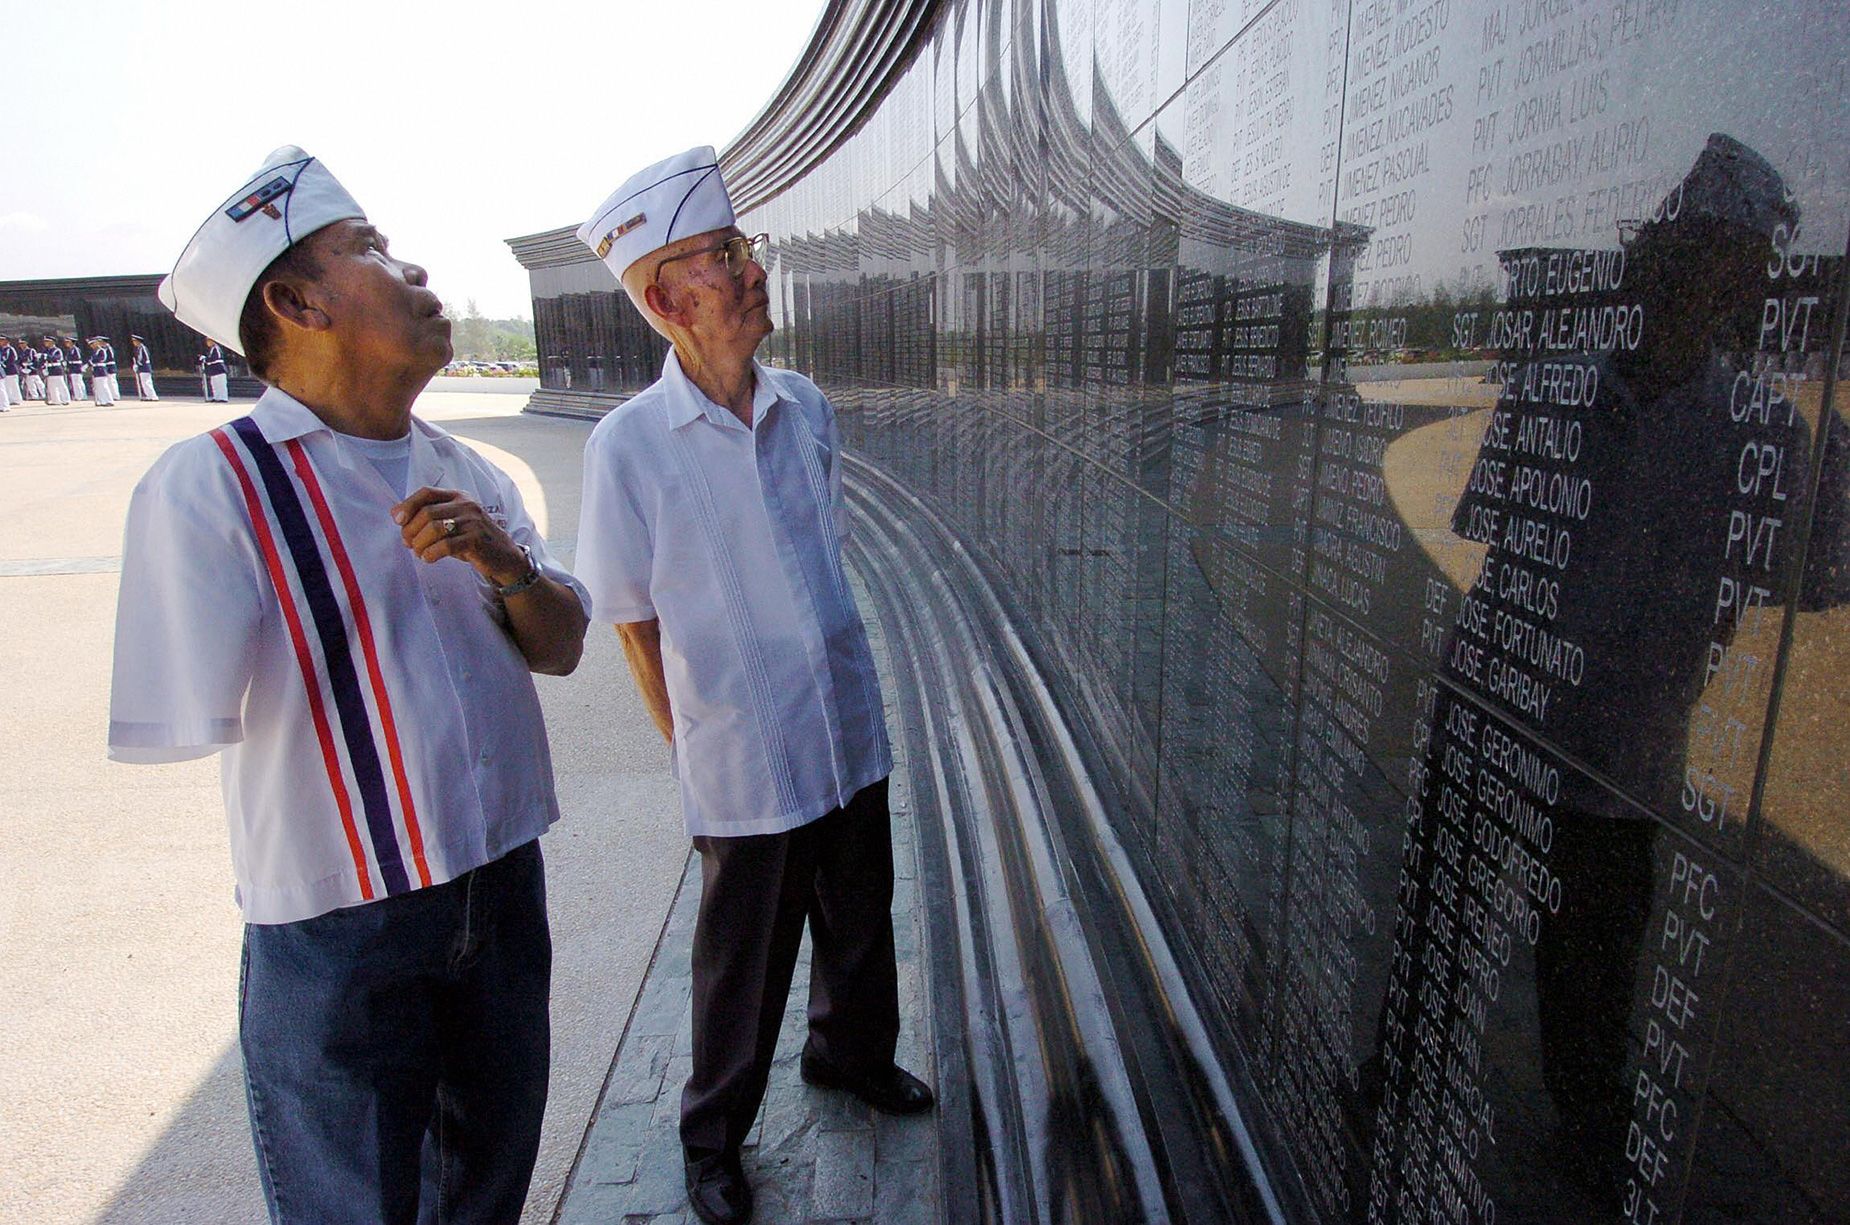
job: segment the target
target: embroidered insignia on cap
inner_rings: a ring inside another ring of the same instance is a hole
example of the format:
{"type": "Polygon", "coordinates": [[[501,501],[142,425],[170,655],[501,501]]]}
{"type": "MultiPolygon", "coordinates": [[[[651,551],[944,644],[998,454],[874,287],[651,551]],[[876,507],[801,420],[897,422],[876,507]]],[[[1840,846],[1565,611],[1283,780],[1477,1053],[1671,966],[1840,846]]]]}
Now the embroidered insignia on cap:
{"type": "Polygon", "coordinates": [[[601,259],[607,256],[611,247],[616,240],[646,223],[646,213],[640,213],[621,224],[603,238],[596,249],[597,256],[601,259]]]}
{"type": "Polygon", "coordinates": [[[281,215],[274,203],[293,189],[294,184],[290,178],[279,176],[227,208],[224,212],[235,222],[241,222],[260,210],[272,219],[280,219],[281,215]]]}

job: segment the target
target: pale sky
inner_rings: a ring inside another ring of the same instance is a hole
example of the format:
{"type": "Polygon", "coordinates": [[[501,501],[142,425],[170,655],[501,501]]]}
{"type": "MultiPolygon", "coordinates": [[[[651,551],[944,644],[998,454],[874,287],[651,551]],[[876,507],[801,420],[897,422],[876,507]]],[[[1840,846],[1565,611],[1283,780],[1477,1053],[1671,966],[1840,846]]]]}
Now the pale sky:
{"type": "Polygon", "coordinates": [[[722,147],[769,101],[807,41],[824,0],[505,0],[268,2],[86,0],[79,9],[0,0],[0,28],[9,31],[2,81],[20,127],[0,179],[0,279],[166,272],[200,221],[280,144],[297,144],[323,160],[391,239],[393,252],[427,266],[433,288],[457,311],[472,297],[487,316],[531,315],[527,277],[502,240],[583,220],[616,184],[644,165],[700,143],[722,147]]]}

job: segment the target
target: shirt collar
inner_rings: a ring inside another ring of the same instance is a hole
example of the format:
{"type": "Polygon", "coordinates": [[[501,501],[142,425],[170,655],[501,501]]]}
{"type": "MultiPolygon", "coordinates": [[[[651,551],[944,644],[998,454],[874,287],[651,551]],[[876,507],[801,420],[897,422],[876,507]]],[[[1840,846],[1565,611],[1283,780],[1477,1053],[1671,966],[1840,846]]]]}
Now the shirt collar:
{"type": "Polygon", "coordinates": [[[312,410],[286,393],[274,387],[266,388],[249,414],[266,441],[273,444],[279,444],[318,432],[334,433],[312,410]]]}
{"type": "MultiPolygon", "coordinates": [[[[279,389],[267,387],[251,411],[250,417],[266,441],[274,445],[320,433],[332,440],[342,437],[308,407],[279,389]]],[[[443,484],[447,470],[443,455],[435,445],[444,432],[413,415],[410,419],[411,451],[410,474],[414,487],[443,484]]],[[[357,458],[357,450],[341,446],[333,449],[338,461],[344,468],[352,468],[357,458]]]]}
{"type": "MultiPolygon", "coordinates": [[[[670,427],[678,429],[703,416],[714,424],[724,427],[745,428],[734,413],[725,407],[714,403],[686,375],[679,361],[678,354],[671,346],[664,363],[662,378],[672,393],[667,407],[670,427]]],[[[752,363],[754,382],[752,417],[755,425],[765,419],[765,415],[780,397],[764,368],[754,359],[752,363]]]]}

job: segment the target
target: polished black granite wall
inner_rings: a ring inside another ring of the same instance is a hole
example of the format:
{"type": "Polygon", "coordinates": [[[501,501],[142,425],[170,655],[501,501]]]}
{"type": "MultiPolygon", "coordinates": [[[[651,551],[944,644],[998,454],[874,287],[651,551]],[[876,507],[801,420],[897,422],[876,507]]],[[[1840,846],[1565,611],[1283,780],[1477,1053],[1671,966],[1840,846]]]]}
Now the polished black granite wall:
{"type": "Polygon", "coordinates": [[[929,500],[983,561],[1089,719],[1128,804],[1116,818],[1245,1092],[1271,1174],[1294,1218],[1309,1220],[1850,1220],[1850,1108],[1850,434],[1841,400],[1850,31],[1837,4],[1669,0],[1274,0],[976,0],[943,5],[926,45],[864,127],[819,168],[740,222],[773,235],[771,360],[810,373],[838,403],[849,444],[929,500]]]}
{"type": "Polygon", "coordinates": [[[600,263],[580,262],[531,268],[541,385],[548,390],[597,392],[639,389],[654,380],[666,355],[667,345],[642,319],[600,263]]]}
{"type": "MultiPolygon", "coordinates": [[[[197,387],[196,357],[205,350],[203,337],[177,320],[155,295],[161,274],[0,282],[0,335],[29,337],[35,345],[45,334],[108,335],[116,345],[118,364],[126,371],[132,353],[131,332],[146,337],[155,369],[164,385],[177,375],[190,381],[174,383],[175,388],[197,387]]],[[[225,352],[235,378],[246,376],[239,354],[225,352]]]]}

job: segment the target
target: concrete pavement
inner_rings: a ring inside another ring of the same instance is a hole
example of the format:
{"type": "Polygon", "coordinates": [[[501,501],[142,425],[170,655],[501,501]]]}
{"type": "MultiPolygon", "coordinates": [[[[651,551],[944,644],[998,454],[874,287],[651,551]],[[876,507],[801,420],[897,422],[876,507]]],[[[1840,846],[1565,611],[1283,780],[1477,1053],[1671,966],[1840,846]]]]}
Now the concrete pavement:
{"type": "MultiPolygon", "coordinates": [[[[9,978],[0,1013],[0,1220],[17,1223],[254,1221],[262,1217],[235,1044],[239,935],[215,759],[158,767],[113,766],[103,756],[121,524],[132,484],[168,444],[244,412],[249,406],[124,400],[117,408],[26,406],[0,419],[0,891],[0,950],[9,978]]],[[[683,872],[687,849],[665,751],[636,701],[611,631],[594,626],[584,662],[572,678],[540,678],[565,818],[545,840],[555,949],[553,1082],[541,1156],[526,1220],[550,1220],[683,872]]],[[[520,416],[521,395],[427,393],[418,411],[475,444],[518,479],[530,509],[568,563],[578,510],[579,458],[587,423],[520,416]]]]}

